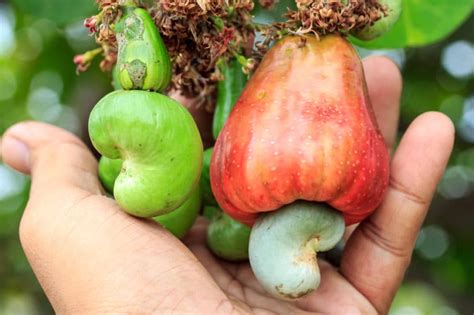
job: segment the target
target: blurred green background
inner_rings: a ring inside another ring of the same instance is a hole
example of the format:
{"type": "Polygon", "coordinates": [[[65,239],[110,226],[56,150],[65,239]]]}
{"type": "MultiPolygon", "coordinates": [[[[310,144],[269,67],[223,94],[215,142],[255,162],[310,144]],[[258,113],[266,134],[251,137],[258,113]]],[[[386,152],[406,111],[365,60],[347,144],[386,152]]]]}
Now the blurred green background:
{"type": "MultiPolygon", "coordinates": [[[[377,54],[389,55],[403,70],[404,86],[399,130],[401,134],[416,116],[427,111],[440,111],[448,115],[457,127],[456,145],[449,166],[440,184],[428,217],[418,239],[412,263],[391,311],[391,315],[428,314],[439,315],[472,314],[474,309],[474,17],[471,10],[461,22],[460,27],[447,38],[434,44],[420,48],[381,50],[360,50],[362,55],[377,54]]],[[[46,1],[30,0],[0,1],[0,135],[15,122],[27,119],[40,120],[63,127],[86,139],[87,118],[91,108],[101,96],[111,90],[109,75],[101,73],[95,63],[88,72],[77,77],[72,59],[74,55],[95,47],[94,41],[82,24],[83,18],[96,12],[94,0],[50,0],[46,1]]],[[[28,196],[29,180],[0,163],[0,314],[48,314],[52,311],[27,262],[20,245],[17,231],[20,218],[28,196]]]]}

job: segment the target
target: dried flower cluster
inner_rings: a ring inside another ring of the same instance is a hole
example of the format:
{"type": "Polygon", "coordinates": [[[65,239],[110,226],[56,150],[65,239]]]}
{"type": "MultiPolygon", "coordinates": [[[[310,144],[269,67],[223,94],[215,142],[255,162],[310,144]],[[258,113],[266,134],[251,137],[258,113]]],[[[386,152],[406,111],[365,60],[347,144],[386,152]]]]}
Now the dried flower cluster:
{"type": "MultiPolygon", "coordinates": [[[[242,63],[244,70],[250,72],[256,65],[259,59],[266,51],[273,41],[287,34],[296,34],[303,35],[311,32],[317,36],[333,33],[345,34],[354,29],[362,28],[375,22],[387,14],[387,9],[377,0],[295,0],[298,9],[287,11],[287,22],[268,25],[253,25],[251,13],[254,5],[253,0],[145,0],[117,0],[96,0],[100,10],[99,14],[85,20],[85,25],[95,37],[101,48],[78,56],[74,60],[78,67],[78,71],[85,71],[95,56],[102,54],[101,68],[105,71],[110,71],[116,63],[117,55],[117,42],[113,27],[121,16],[120,3],[131,1],[143,6],[150,12],[167,46],[173,65],[172,89],[179,89],[186,96],[199,97],[204,104],[211,104],[210,99],[214,93],[217,80],[221,78],[217,64],[219,60],[235,57],[242,63]],[[257,31],[263,35],[264,40],[254,46],[254,38],[257,31]]],[[[261,5],[270,9],[277,0],[259,0],[261,5]]]]}
{"type": "Polygon", "coordinates": [[[85,54],[76,56],[74,60],[77,66],[77,71],[86,71],[95,56],[101,53],[104,55],[100,65],[101,69],[105,71],[111,71],[117,60],[117,41],[112,27],[119,17],[121,12],[120,12],[117,0],[96,0],[100,9],[100,13],[84,20],[84,26],[89,29],[90,33],[95,35],[96,41],[101,47],[101,50],[95,50],[91,52],[86,52],[85,54]]]}
{"type": "MultiPolygon", "coordinates": [[[[156,0],[146,8],[151,13],[168,49],[173,65],[173,75],[171,89],[180,89],[184,95],[192,97],[200,97],[203,102],[210,105],[209,98],[213,95],[216,81],[221,77],[216,63],[220,60],[238,57],[246,71],[251,71],[255,64],[255,60],[251,58],[255,31],[252,25],[253,0],[156,0]]],[[[116,63],[117,57],[117,41],[113,27],[121,16],[120,0],[96,0],[100,10],[99,14],[85,20],[84,24],[95,37],[97,43],[103,48],[74,57],[74,61],[77,65],[78,71],[85,71],[90,65],[94,57],[102,52],[101,70],[110,71],[116,63]]],[[[136,0],[137,4],[143,4],[136,0]]]]}
{"type": "Polygon", "coordinates": [[[343,3],[346,1],[335,0],[319,1],[296,0],[298,10],[289,14],[290,20],[296,21],[301,24],[300,29],[304,31],[313,30],[320,34],[324,34],[338,32],[343,33],[355,29],[362,28],[380,19],[387,14],[386,9],[378,0],[347,0],[347,4],[343,3]]]}
{"type": "Polygon", "coordinates": [[[361,29],[374,23],[388,14],[388,9],[377,0],[295,0],[297,6],[297,10],[290,10],[286,15],[288,19],[286,23],[275,23],[272,28],[264,30],[265,35],[272,40],[284,34],[290,33],[303,35],[309,33],[319,36],[333,33],[346,34],[350,31],[361,29]]]}
{"type": "MultiPolygon", "coordinates": [[[[174,67],[172,83],[173,87],[182,90],[183,94],[190,96],[200,95],[203,99],[211,95],[215,87],[215,83],[219,78],[218,68],[215,63],[222,58],[226,59],[236,56],[251,57],[254,34],[251,13],[253,6],[253,0],[161,0],[156,3],[151,12],[168,48],[174,67]]],[[[254,65],[250,59],[247,66],[254,65]]]]}

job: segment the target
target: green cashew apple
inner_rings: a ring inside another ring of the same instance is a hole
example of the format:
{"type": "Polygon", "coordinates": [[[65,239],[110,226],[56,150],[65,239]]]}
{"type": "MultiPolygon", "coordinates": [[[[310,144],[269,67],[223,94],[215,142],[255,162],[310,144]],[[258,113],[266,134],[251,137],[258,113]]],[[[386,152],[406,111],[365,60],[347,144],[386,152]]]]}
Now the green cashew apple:
{"type": "Polygon", "coordinates": [[[221,209],[216,206],[211,206],[204,204],[203,211],[203,216],[209,220],[212,220],[215,216],[221,212],[222,212],[222,209],[221,209]]]}
{"type": "MultiPolygon", "coordinates": [[[[201,193],[198,185],[193,191],[188,199],[179,207],[177,209],[170,213],[152,218],[177,237],[182,238],[193,225],[199,213],[201,206],[201,193]]],[[[99,165],[99,177],[106,190],[113,193],[114,186],[115,182],[121,171],[123,162],[121,159],[110,159],[103,156],[100,160],[99,165]]]]}
{"type": "Polygon", "coordinates": [[[248,79],[247,75],[243,73],[241,64],[235,58],[225,63],[220,63],[219,69],[224,79],[219,81],[217,87],[217,96],[216,105],[213,122],[213,133],[214,139],[217,139],[220,132],[224,126],[230,114],[242,92],[246,84],[248,79]]]}
{"type": "Polygon", "coordinates": [[[118,177],[121,171],[122,167],[123,161],[119,159],[110,159],[104,156],[102,156],[99,161],[98,170],[99,178],[106,191],[113,194],[113,190],[116,178],[118,177]]]}
{"type": "Polygon", "coordinates": [[[202,163],[202,144],[199,132],[193,118],[185,108],[175,101],[161,94],[136,90],[138,91],[115,91],[105,96],[92,110],[89,121],[89,133],[94,147],[103,155],[111,159],[122,159],[124,163],[114,186],[114,196],[120,206],[130,214],[140,217],[151,217],[165,214],[174,210],[184,203],[198,184],[202,163]]]}
{"type": "Polygon", "coordinates": [[[207,243],[212,252],[219,257],[231,261],[248,260],[248,248],[251,229],[247,226],[233,219],[218,208],[206,207],[207,212],[210,212],[209,208],[213,208],[214,212],[211,222],[208,228],[207,243]]]}
{"type": "Polygon", "coordinates": [[[209,149],[205,150],[203,154],[203,163],[202,172],[200,180],[201,191],[202,193],[203,203],[208,206],[217,206],[217,203],[215,199],[211,188],[209,171],[210,165],[213,149],[209,148],[209,149]]]}
{"type": "Polygon", "coordinates": [[[198,215],[201,208],[201,195],[199,187],[196,187],[188,199],[178,208],[172,212],[161,216],[154,217],[153,219],[160,224],[178,238],[182,239],[196,221],[198,215]]]}

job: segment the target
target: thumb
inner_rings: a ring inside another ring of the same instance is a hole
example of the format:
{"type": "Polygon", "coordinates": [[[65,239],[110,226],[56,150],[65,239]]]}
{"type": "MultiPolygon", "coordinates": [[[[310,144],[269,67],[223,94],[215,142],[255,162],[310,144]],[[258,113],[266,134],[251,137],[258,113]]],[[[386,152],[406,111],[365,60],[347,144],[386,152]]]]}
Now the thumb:
{"type": "Polygon", "coordinates": [[[32,192],[50,191],[56,188],[78,188],[94,194],[101,194],[101,186],[97,177],[97,161],[85,145],[79,138],[64,130],[50,125],[38,122],[24,122],[15,125],[6,131],[0,145],[0,150],[4,163],[18,171],[32,176],[32,192]]]}

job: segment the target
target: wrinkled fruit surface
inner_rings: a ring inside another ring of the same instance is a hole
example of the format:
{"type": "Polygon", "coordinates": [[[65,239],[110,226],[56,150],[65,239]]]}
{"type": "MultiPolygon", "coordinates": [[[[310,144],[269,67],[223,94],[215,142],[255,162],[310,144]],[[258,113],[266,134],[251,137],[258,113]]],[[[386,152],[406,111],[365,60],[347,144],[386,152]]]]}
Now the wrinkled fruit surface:
{"type": "Polygon", "coordinates": [[[236,220],[250,225],[254,223],[259,213],[275,210],[300,199],[310,201],[325,202],[343,213],[347,225],[365,219],[381,202],[389,180],[389,159],[387,149],[377,126],[369,98],[361,62],[354,48],[344,39],[334,34],[319,39],[307,36],[304,43],[300,37],[287,37],[276,44],[267,54],[246,87],[216,143],[211,164],[211,184],[216,199],[223,210],[236,220]]]}

